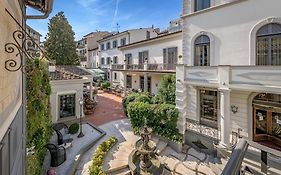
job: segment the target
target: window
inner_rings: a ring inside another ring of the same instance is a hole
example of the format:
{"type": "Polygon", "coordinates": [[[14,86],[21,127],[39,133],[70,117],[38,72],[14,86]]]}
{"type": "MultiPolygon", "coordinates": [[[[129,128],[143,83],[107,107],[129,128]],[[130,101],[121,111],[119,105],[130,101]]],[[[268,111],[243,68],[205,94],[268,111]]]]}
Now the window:
{"type": "Polygon", "coordinates": [[[148,51],[142,51],[144,52],[139,52],[139,64],[144,64],[145,60],[148,60],[148,53],[149,55],[148,51]]]}
{"type": "Polygon", "coordinates": [[[272,23],[267,25],[266,25],[259,29],[257,33],[257,38],[256,65],[281,65],[281,24],[272,23]]]}
{"type": "Polygon", "coordinates": [[[127,75],[127,88],[132,88],[132,76],[131,75],[127,75]]]}
{"type": "Polygon", "coordinates": [[[209,37],[205,35],[200,35],[202,36],[197,37],[195,41],[195,51],[194,66],[210,66],[210,41],[209,37]]]}
{"type": "Polygon", "coordinates": [[[146,39],[150,39],[150,31],[147,31],[146,34],[146,39]]]}
{"type": "Polygon", "coordinates": [[[195,0],[194,3],[195,3],[194,6],[195,10],[194,8],[195,13],[197,11],[199,11],[210,7],[210,0],[195,0]]]}
{"type": "Polygon", "coordinates": [[[75,116],[75,103],[76,99],[75,98],[75,94],[70,94],[66,95],[61,95],[59,96],[60,112],[60,118],[64,118],[71,117],[75,116]]]}
{"type": "Polygon", "coordinates": [[[122,38],[120,41],[121,45],[122,46],[126,45],[126,38],[122,38]]]}
{"type": "Polygon", "coordinates": [[[114,80],[117,80],[117,73],[114,73],[114,80]]]}
{"type": "Polygon", "coordinates": [[[177,62],[178,53],[177,52],[177,47],[173,47],[171,48],[167,48],[163,49],[163,63],[166,64],[176,64],[177,62]]]}
{"type": "Polygon", "coordinates": [[[127,65],[129,65],[133,64],[132,61],[132,55],[130,52],[129,54],[125,54],[125,58],[127,65]]]}
{"type": "Polygon", "coordinates": [[[109,57],[107,57],[107,64],[109,65],[111,62],[111,58],[109,57]]]}
{"type": "Polygon", "coordinates": [[[113,58],[113,64],[118,64],[118,57],[116,56],[114,57],[113,58]]]}
{"type": "Polygon", "coordinates": [[[104,65],[105,63],[105,58],[103,56],[101,59],[101,64],[104,65]]]}
{"type": "Polygon", "coordinates": [[[109,42],[107,42],[106,47],[107,50],[111,48],[111,43],[109,42]]]}
{"type": "Polygon", "coordinates": [[[101,44],[101,50],[104,50],[104,44],[101,44]]]}
{"type": "Polygon", "coordinates": [[[200,91],[200,123],[206,125],[216,128],[217,128],[217,109],[218,111],[217,105],[218,102],[217,97],[217,91],[213,91],[202,89],[200,91]]]}
{"type": "Polygon", "coordinates": [[[116,48],[117,46],[117,40],[114,40],[113,43],[113,48],[116,48]]]}

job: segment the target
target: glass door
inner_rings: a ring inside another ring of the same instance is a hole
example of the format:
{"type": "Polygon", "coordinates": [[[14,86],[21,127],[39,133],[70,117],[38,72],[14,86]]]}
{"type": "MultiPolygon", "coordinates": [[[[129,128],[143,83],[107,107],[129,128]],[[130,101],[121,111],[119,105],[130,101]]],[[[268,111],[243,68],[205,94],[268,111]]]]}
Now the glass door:
{"type": "Polygon", "coordinates": [[[259,141],[266,140],[268,132],[268,121],[269,117],[268,116],[268,112],[265,110],[257,108],[254,108],[254,141],[259,141]]]}
{"type": "Polygon", "coordinates": [[[273,136],[272,139],[273,142],[279,145],[281,145],[281,112],[277,113],[279,112],[272,112],[272,123],[271,127],[272,129],[270,134],[273,136]]]}

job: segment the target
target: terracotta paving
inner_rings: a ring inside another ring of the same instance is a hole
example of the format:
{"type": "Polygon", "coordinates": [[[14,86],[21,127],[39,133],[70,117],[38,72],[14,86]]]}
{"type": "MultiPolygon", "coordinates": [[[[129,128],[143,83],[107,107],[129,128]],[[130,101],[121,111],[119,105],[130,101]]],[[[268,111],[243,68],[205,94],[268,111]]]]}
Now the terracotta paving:
{"type": "Polygon", "coordinates": [[[89,115],[86,116],[86,120],[94,124],[99,126],[100,125],[107,123],[111,121],[118,120],[126,118],[124,113],[123,111],[122,102],[122,98],[115,95],[99,91],[98,95],[97,96],[97,105],[95,109],[93,114],[89,115]]]}

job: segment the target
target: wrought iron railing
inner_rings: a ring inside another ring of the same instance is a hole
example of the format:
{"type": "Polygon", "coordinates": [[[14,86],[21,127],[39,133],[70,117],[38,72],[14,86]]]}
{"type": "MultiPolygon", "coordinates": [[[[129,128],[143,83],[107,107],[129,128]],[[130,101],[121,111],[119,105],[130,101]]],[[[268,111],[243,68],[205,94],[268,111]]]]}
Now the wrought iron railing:
{"type": "Polygon", "coordinates": [[[21,69],[23,71],[24,66],[23,65],[23,59],[24,57],[31,60],[36,59],[47,58],[40,46],[39,43],[36,42],[32,36],[27,33],[25,29],[15,18],[7,9],[5,9],[6,11],[9,15],[16,23],[19,28],[12,33],[13,41],[11,42],[6,43],[4,47],[6,52],[14,55],[5,59],[5,69],[12,72],[15,72],[21,69]],[[32,49],[34,48],[39,48],[37,49],[32,49]],[[29,46],[34,46],[32,47],[29,46]]]}
{"type": "Polygon", "coordinates": [[[174,64],[148,64],[148,70],[153,71],[169,71],[174,70],[175,72],[176,66],[175,64],[174,64]]]}
{"type": "Polygon", "coordinates": [[[123,70],[124,69],[124,65],[122,64],[113,64],[112,67],[113,70],[123,70]]]}
{"type": "Polygon", "coordinates": [[[126,65],[126,68],[129,70],[144,70],[144,64],[130,64],[126,65]]]}
{"type": "Polygon", "coordinates": [[[214,128],[204,125],[200,124],[200,122],[192,120],[187,119],[186,122],[186,126],[187,130],[194,131],[192,132],[200,133],[202,135],[218,140],[220,140],[220,131],[219,133],[218,129],[214,128]]]}

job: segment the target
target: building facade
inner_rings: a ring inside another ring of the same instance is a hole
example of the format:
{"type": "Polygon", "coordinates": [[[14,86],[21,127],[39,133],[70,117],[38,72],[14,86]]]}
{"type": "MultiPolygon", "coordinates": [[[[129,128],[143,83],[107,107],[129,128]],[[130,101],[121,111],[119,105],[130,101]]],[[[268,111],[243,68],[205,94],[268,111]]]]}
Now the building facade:
{"type": "Polygon", "coordinates": [[[122,53],[119,49],[118,47],[128,45],[128,44],[143,40],[150,38],[156,37],[157,35],[157,30],[152,27],[151,28],[147,28],[133,29],[109,35],[98,41],[99,45],[99,51],[98,49],[99,56],[99,60],[97,60],[96,65],[100,68],[106,71],[107,77],[107,79],[111,81],[111,77],[110,66],[115,62],[120,62],[122,58],[122,53]]]}
{"type": "Polygon", "coordinates": [[[96,68],[95,60],[95,56],[99,53],[95,51],[98,47],[98,45],[97,41],[110,34],[109,32],[103,31],[99,31],[95,32],[92,32],[84,36],[83,37],[82,39],[77,42],[77,52],[80,60],[80,64],[82,67],[91,68],[96,68]]]}
{"type": "Polygon", "coordinates": [[[26,120],[25,101],[26,100],[25,93],[25,75],[24,68],[25,60],[28,56],[32,57],[29,53],[27,48],[28,44],[27,40],[31,40],[32,36],[28,36],[28,28],[26,28],[26,19],[36,19],[47,18],[52,8],[52,1],[45,1],[45,3],[36,3],[26,0],[2,0],[0,3],[0,19],[1,27],[0,34],[1,38],[0,45],[1,50],[0,53],[1,57],[0,62],[0,174],[7,175],[18,175],[25,174],[25,167],[26,145],[25,140],[26,136],[25,125],[26,120]],[[27,5],[36,9],[40,9],[40,12],[44,13],[43,15],[33,16],[27,16],[25,10],[27,5]]]}
{"type": "Polygon", "coordinates": [[[152,94],[156,94],[162,77],[167,74],[175,74],[176,66],[182,54],[182,32],[180,31],[170,33],[166,33],[153,38],[129,44],[124,46],[120,46],[119,48],[122,53],[122,59],[117,60],[113,60],[111,67],[112,75],[112,79],[113,85],[117,85],[121,86],[125,93],[130,90],[137,91],[146,91],[152,94]]]}
{"type": "Polygon", "coordinates": [[[262,0],[184,0],[182,17],[183,21],[183,64],[176,67],[177,77],[176,103],[180,113],[180,118],[178,122],[178,127],[181,133],[185,136],[186,142],[192,144],[198,140],[208,147],[212,147],[212,143],[215,142],[225,147],[231,146],[233,138],[237,134],[247,139],[272,148],[281,147],[281,86],[280,82],[281,74],[281,12],[279,8],[281,5],[281,1],[275,0],[266,1],[262,0]]]}

